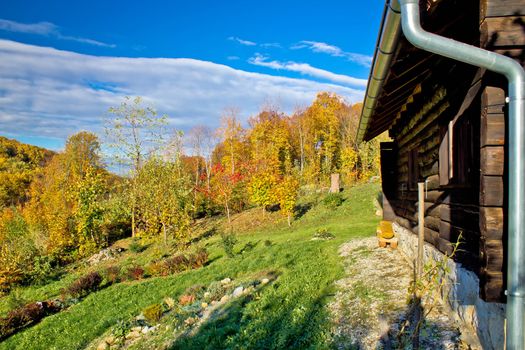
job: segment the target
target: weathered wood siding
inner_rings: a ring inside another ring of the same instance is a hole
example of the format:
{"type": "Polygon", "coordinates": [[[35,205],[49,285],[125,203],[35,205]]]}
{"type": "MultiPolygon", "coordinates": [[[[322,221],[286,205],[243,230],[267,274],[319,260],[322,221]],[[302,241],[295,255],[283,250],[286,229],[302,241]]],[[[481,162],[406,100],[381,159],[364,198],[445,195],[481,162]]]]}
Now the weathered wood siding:
{"type": "MultiPolygon", "coordinates": [[[[432,67],[434,76],[429,84],[419,88],[418,95],[411,95],[389,130],[396,148],[394,165],[396,181],[386,182],[388,187],[390,212],[397,223],[417,233],[417,194],[412,184],[415,168],[419,180],[427,183],[424,206],[425,210],[425,240],[444,253],[451,253],[451,243],[455,243],[460,235],[463,239],[462,252],[454,257],[480,276],[480,295],[487,301],[504,302],[506,249],[507,181],[507,143],[505,90],[507,81],[494,73],[478,71],[476,75],[466,72],[468,68],[459,64],[447,71],[444,67],[454,65],[451,61],[432,67]],[[473,91],[477,95],[463,112],[474,130],[469,152],[474,154],[474,167],[467,175],[469,181],[451,182],[439,175],[448,172],[447,164],[443,163],[444,153],[450,146],[444,141],[448,122],[462,117],[458,111],[473,91]],[[473,81],[458,87],[461,81],[473,81]],[[474,89],[476,82],[481,84],[474,89]],[[412,164],[417,158],[417,165],[412,164]]],[[[525,0],[480,0],[479,15],[479,45],[483,48],[507,55],[523,63],[525,59],[525,0]]]]}

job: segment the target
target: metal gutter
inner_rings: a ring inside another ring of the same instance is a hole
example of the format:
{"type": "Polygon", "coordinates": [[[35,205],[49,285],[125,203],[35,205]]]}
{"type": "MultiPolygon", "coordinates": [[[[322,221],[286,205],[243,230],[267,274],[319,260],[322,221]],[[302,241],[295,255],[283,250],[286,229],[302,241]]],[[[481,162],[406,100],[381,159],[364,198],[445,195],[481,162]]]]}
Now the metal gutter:
{"type": "Polygon", "coordinates": [[[506,341],[507,349],[525,349],[525,175],[525,72],[520,64],[508,57],[427,32],[420,25],[420,15],[419,0],[400,0],[403,33],[407,40],[420,49],[435,53],[452,59],[484,68],[503,75],[508,79],[509,106],[508,121],[509,164],[508,235],[507,305],[506,310],[507,324],[506,341]]]}
{"type": "Polygon", "coordinates": [[[369,78],[359,125],[355,142],[359,143],[363,141],[364,135],[368,126],[370,118],[373,113],[377,103],[377,99],[381,92],[384,81],[389,70],[394,52],[398,42],[401,30],[401,25],[400,6],[398,0],[391,0],[386,4],[381,26],[380,35],[377,42],[375,54],[371,72],[369,78]]]}

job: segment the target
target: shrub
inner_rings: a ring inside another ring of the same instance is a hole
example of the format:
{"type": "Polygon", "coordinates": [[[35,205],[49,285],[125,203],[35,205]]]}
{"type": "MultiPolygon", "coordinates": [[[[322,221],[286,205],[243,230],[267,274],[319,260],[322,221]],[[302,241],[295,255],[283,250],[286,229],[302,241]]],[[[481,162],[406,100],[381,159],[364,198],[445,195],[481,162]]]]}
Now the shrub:
{"type": "Polygon", "coordinates": [[[141,244],[136,240],[134,240],[130,243],[129,248],[129,250],[134,253],[139,253],[145,250],[146,247],[141,244]]]}
{"type": "Polygon", "coordinates": [[[182,306],[187,305],[193,303],[196,299],[196,297],[194,295],[190,294],[185,294],[179,297],[179,304],[182,306]]]}
{"type": "Polygon", "coordinates": [[[336,236],[329,232],[327,228],[319,228],[313,236],[314,239],[327,240],[334,239],[335,237],[336,236]]]}
{"type": "Polygon", "coordinates": [[[200,249],[195,253],[189,256],[189,264],[192,269],[196,269],[201,267],[205,265],[207,263],[209,255],[207,251],[204,249],[200,249]]]}
{"type": "Polygon", "coordinates": [[[265,246],[268,247],[272,246],[273,244],[274,243],[270,240],[265,240],[264,243],[265,246]]]}
{"type": "Polygon", "coordinates": [[[331,208],[335,208],[341,205],[344,201],[344,199],[340,193],[329,193],[323,200],[323,204],[331,208]]]}
{"type": "Polygon", "coordinates": [[[87,274],[83,276],[71,284],[66,290],[69,295],[74,298],[81,298],[98,289],[103,279],[101,275],[95,271],[87,274]]]}
{"type": "Polygon", "coordinates": [[[44,284],[52,278],[54,274],[54,270],[53,266],[54,260],[51,256],[37,256],[34,260],[32,270],[30,274],[30,278],[33,283],[38,284],[44,284]]]}
{"type": "Polygon", "coordinates": [[[111,266],[109,266],[104,270],[103,274],[105,279],[108,284],[112,284],[117,283],[120,281],[120,267],[115,265],[111,266]]]}
{"type": "Polygon", "coordinates": [[[213,300],[220,300],[222,296],[226,294],[227,290],[224,286],[220,281],[215,281],[209,285],[205,299],[205,301],[209,302],[213,300]]]}
{"type": "Polygon", "coordinates": [[[135,280],[139,280],[143,278],[145,270],[142,267],[138,266],[133,266],[129,268],[128,267],[127,274],[128,279],[135,280]]]}
{"type": "Polygon", "coordinates": [[[162,316],[163,310],[163,308],[161,304],[153,304],[144,308],[142,312],[147,321],[151,323],[158,322],[162,316]]]}
{"type": "Polygon", "coordinates": [[[168,275],[168,271],[166,267],[165,261],[153,261],[155,262],[150,262],[146,267],[146,273],[151,276],[166,276],[168,275]]]}
{"type": "Polygon", "coordinates": [[[226,254],[229,258],[233,258],[235,256],[234,249],[235,246],[238,241],[233,233],[229,233],[231,234],[221,234],[223,248],[226,254]]]}
{"type": "Polygon", "coordinates": [[[184,271],[188,269],[190,265],[190,261],[183,255],[176,255],[175,257],[169,258],[164,261],[165,267],[167,271],[168,274],[172,274],[184,271]]]}
{"type": "Polygon", "coordinates": [[[3,318],[0,318],[0,340],[14,333],[20,329],[39,321],[48,314],[58,311],[60,308],[52,302],[48,301],[46,302],[39,302],[31,303],[13,310],[8,313],[7,317],[3,318]]]}

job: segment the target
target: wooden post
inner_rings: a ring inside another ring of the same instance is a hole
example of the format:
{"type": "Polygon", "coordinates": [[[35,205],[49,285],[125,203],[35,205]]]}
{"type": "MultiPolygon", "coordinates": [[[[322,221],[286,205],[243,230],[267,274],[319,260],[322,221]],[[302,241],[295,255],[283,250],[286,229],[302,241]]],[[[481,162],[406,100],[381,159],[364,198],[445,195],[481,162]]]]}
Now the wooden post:
{"type": "Polygon", "coordinates": [[[331,175],[331,180],[330,193],[339,193],[340,191],[340,174],[336,173],[332,174],[331,175]]]}
{"type": "Polygon", "coordinates": [[[425,182],[419,182],[418,185],[418,249],[416,265],[417,267],[417,279],[421,278],[423,271],[423,262],[424,242],[424,238],[425,222],[424,224],[425,216],[425,205],[424,192],[425,182]]]}

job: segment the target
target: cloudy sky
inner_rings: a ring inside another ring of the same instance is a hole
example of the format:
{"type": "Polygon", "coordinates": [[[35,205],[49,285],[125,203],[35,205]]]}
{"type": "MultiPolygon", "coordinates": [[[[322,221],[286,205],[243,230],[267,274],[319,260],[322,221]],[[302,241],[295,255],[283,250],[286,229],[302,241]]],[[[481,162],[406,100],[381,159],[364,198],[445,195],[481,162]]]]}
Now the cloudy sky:
{"type": "Polygon", "coordinates": [[[225,108],[237,108],[243,121],[267,103],[277,105],[288,114],[298,107],[309,105],[318,91],[332,91],[342,96],[350,103],[361,101],[365,90],[384,2],[379,0],[318,2],[310,1],[164,1],[134,2],[93,0],[89,2],[19,0],[0,2],[0,135],[54,149],[60,149],[68,135],[81,130],[101,131],[102,120],[110,106],[117,106],[124,96],[143,96],[146,102],[169,116],[171,125],[184,131],[198,124],[216,127],[225,108]]]}

